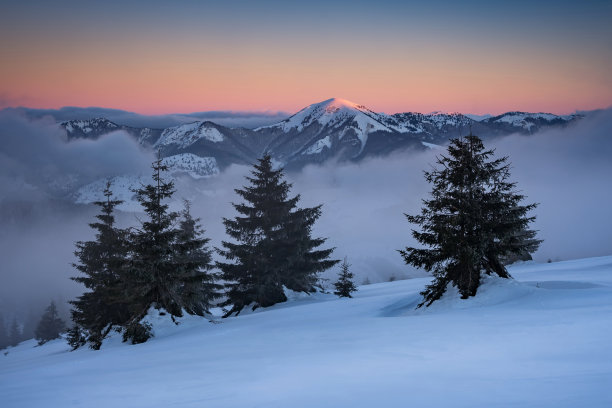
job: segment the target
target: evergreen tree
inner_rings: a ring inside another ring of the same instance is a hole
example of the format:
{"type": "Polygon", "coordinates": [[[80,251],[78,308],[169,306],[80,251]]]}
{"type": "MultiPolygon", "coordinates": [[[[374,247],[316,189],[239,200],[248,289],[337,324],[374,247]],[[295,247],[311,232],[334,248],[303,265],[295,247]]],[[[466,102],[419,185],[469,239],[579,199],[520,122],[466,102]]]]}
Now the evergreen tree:
{"type": "MultiPolygon", "coordinates": [[[[80,347],[81,347],[87,344],[88,338],[86,334],[82,328],[75,324],[67,332],[67,340],[69,345],[71,346],[73,351],[80,347]]],[[[101,347],[101,342],[100,345],[101,347]]]]}
{"type": "Polygon", "coordinates": [[[59,338],[65,327],[65,323],[59,317],[55,303],[52,301],[45,311],[35,331],[35,338],[38,340],[39,346],[50,340],[59,338]]]}
{"type": "Polygon", "coordinates": [[[358,291],[353,281],[353,273],[349,272],[350,265],[345,257],[341,265],[340,264],[341,270],[338,279],[334,284],[335,288],[334,294],[340,297],[347,297],[352,298],[351,293],[358,291]]]}
{"type": "Polygon", "coordinates": [[[100,208],[100,214],[96,215],[98,221],[88,225],[96,231],[95,240],[77,242],[75,254],[79,262],[72,265],[83,275],[71,279],[82,284],[89,290],[72,302],[71,316],[74,323],[80,327],[82,334],[86,336],[91,348],[99,349],[103,340],[114,325],[123,325],[130,317],[123,280],[128,252],[127,231],[116,227],[114,213],[115,209],[122,201],[112,199],[111,185],[109,181],[104,191],[105,200],[93,203],[100,208]]]}
{"type": "Polygon", "coordinates": [[[22,334],[21,330],[16,317],[15,317],[12,322],[9,332],[8,345],[13,347],[18,345],[20,343],[22,334]]]}
{"type": "Polygon", "coordinates": [[[339,261],[328,259],[334,249],[314,250],[326,241],[322,238],[311,238],[311,228],[321,214],[321,206],[310,208],[296,208],[300,197],[287,198],[291,185],[283,180],[283,169],[273,170],[270,155],[264,155],[253,168],[252,177],[246,177],[251,185],[235,190],[247,203],[232,204],[240,215],[232,219],[223,219],[227,234],[238,243],[222,241],[223,249],[218,252],[231,262],[217,262],[226,282],[226,292],[227,300],[221,305],[226,306],[232,305],[225,316],[240,312],[245,306],[253,304],[253,308],[270,306],[287,300],[282,286],[295,291],[313,292],[318,279],[317,274],[333,266],[339,261]]]}
{"type": "Polygon", "coordinates": [[[476,295],[482,273],[494,273],[503,278],[511,278],[502,261],[513,254],[530,253],[537,249],[541,241],[535,239],[535,231],[529,230],[528,225],[536,218],[527,216],[528,212],[535,208],[537,204],[521,205],[524,196],[517,192],[513,182],[509,182],[510,168],[506,157],[493,159],[494,150],[486,150],[480,138],[471,134],[464,138],[452,139],[448,149],[448,156],[441,155],[437,161],[439,168],[424,173],[426,180],[433,185],[430,199],[423,200],[424,206],[419,215],[406,215],[409,222],[420,225],[421,231],[413,230],[412,236],[426,248],[408,248],[400,251],[406,263],[422,268],[433,273],[435,279],[422,293],[424,300],[419,306],[430,304],[441,297],[449,283],[457,286],[462,298],[476,295]]]}
{"type": "Polygon", "coordinates": [[[175,191],[173,182],[164,180],[161,173],[168,170],[160,156],[153,164],[153,183],[136,190],[136,196],[147,216],[147,220],[130,234],[131,257],[126,280],[127,291],[130,295],[129,301],[131,318],[124,333],[124,340],[130,340],[134,343],[143,342],[150,336],[150,328],[139,323],[151,306],[167,311],[172,318],[182,316],[183,310],[190,314],[203,314],[207,312],[211,301],[216,297],[214,280],[215,276],[206,273],[210,268],[210,252],[206,247],[208,240],[201,237],[201,229],[186,209],[178,229],[175,224],[180,221],[181,213],[169,211],[167,200],[171,198],[175,191]]]}
{"type": "Polygon", "coordinates": [[[163,163],[160,154],[152,164],[153,174],[153,183],[143,186],[135,191],[137,200],[141,205],[147,217],[146,221],[141,221],[141,226],[130,233],[131,258],[126,279],[127,292],[131,295],[129,301],[131,317],[124,334],[124,341],[131,339],[133,344],[146,341],[141,334],[140,320],[144,317],[151,306],[167,311],[172,316],[182,316],[183,305],[180,294],[182,283],[179,279],[180,275],[174,264],[174,244],[177,239],[178,231],[174,226],[180,214],[170,211],[167,201],[174,193],[174,182],[163,179],[162,172],[169,170],[163,163]]]}
{"type": "Polygon", "coordinates": [[[2,313],[0,313],[0,350],[6,348],[8,345],[8,334],[4,319],[4,317],[2,313]]]}
{"type": "Polygon", "coordinates": [[[219,299],[222,285],[216,283],[217,275],[211,272],[213,268],[212,259],[212,250],[208,248],[209,239],[203,236],[204,232],[199,224],[199,218],[194,219],[191,214],[189,201],[184,200],[184,209],[181,214],[177,237],[174,246],[174,264],[177,272],[183,284],[181,297],[184,309],[190,314],[200,315],[209,314],[214,300],[219,299]]]}

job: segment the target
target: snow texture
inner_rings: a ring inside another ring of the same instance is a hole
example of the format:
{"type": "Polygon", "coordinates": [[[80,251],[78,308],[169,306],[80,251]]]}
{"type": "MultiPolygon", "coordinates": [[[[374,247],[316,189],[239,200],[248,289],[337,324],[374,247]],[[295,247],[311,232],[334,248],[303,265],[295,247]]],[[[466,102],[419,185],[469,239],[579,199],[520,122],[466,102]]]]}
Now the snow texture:
{"type": "Polygon", "coordinates": [[[173,144],[183,148],[187,147],[195,143],[201,139],[204,139],[214,143],[218,143],[224,141],[224,136],[209,122],[194,122],[165,129],[162,133],[159,139],[154,145],[154,147],[164,146],[173,144]]]}
{"type": "Polygon", "coordinates": [[[414,310],[428,278],[422,278],[361,286],[353,299],[339,299],[329,294],[292,296],[289,302],[227,319],[181,318],[179,326],[157,312],[150,313],[147,319],[152,325],[155,337],[142,345],[126,345],[116,333],[98,352],[83,348],[71,353],[65,341],[57,340],[37,348],[34,340],[26,341],[0,355],[0,394],[3,408],[56,407],[309,407],[537,407],[612,407],[612,347],[612,256],[546,264],[524,263],[509,268],[516,281],[485,277],[476,297],[462,301],[453,287],[433,307],[414,310]]]}
{"type": "Polygon", "coordinates": [[[80,188],[74,193],[74,201],[78,204],[87,204],[99,201],[106,201],[103,192],[109,180],[111,183],[111,189],[113,194],[113,198],[124,202],[118,208],[125,211],[138,209],[140,205],[136,202],[134,190],[140,188],[147,181],[143,176],[133,175],[123,175],[114,177],[99,179],[80,188]]]}
{"type": "Polygon", "coordinates": [[[490,121],[507,123],[515,127],[520,127],[529,130],[534,126],[536,120],[542,120],[548,122],[550,122],[558,120],[567,122],[576,118],[576,115],[561,115],[561,116],[548,113],[537,113],[515,112],[509,112],[502,115],[489,119],[490,121]]]}
{"type": "MultiPolygon", "coordinates": [[[[114,198],[125,201],[117,207],[123,211],[139,209],[139,205],[135,199],[135,190],[150,182],[150,178],[140,175],[124,175],[114,177],[99,179],[80,188],[74,193],[74,202],[81,204],[86,204],[105,200],[103,193],[108,180],[111,182],[111,188],[114,198]]],[[[167,166],[170,176],[175,178],[183,175],[187,175],[195,179],[206,178],[219,175],[220,171],[215,158],[213,157],[202,157],[189,153],[183,153],[163,158],[162,163],[167,166]]]]}
{"type": "Polygon", "coordinates": [[[362,150],[367,141],[368,134],[375,131],[382,131],[391,132],[390,128],[381,123],[387,115],[375,113],[364,106],[339,98],[332,98],[319,103],[312,104],[287,119],[276,124],[256,129],[256,131],[265,128],[276,128],[286,132],[296,130],[299,132],[315,123],[320,125],[321,129],[338,128],[348,124],[355,132],[361,143],[362,150]]]}
{"type": "Polygon", "coordinates": [[[329,136],[327,136],[322,139],[317,140],[314,144],[307,149],[305,150],[303,154],[308,155],[321,153],[325,147],[329,149],[331,149],[332,144],[329,136]]]}
{"type": "Polygon", "coordinates": [[[163,158],[162,163],[168,167],[171,174],[183,173],[187,173],[193,178],[197,179],[201,178],[205,178],[218,175],[220,172],[216,159],[213,157],[202,157],[189,153],[183,153],[163,158]]]}
{"type": "Polygon", "coordinates": [[[97,131],[102,130],[111,130],[119,127],[112,122],[104,118],[94,118],[96,119],[80,120],[73,120],[61,123],[62,126],[66,129],[68,133],[72,133],[78,130],[84,134],[88,134],[95,130],[97,131]]]}

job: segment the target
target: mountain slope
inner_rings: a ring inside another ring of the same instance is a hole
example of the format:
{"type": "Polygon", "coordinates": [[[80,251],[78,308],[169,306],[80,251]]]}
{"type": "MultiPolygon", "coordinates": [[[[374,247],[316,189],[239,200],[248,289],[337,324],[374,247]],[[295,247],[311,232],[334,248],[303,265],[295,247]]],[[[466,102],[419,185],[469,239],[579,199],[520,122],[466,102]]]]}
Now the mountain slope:
{"type": "Polygon", "coordinates": [[[119,125],[102,118],[61,122],[69,138],[96,138],[103,134],[118,130],[126,131],[142,144],[161,151],[163,156],[182,154],[191,154],[203,157],[214,157],[221,170],[232,164],[251,164],[265,152],[270,153],[277,162],[291,169],[314,163],[321,163],[332,158],[342,160],[358,160],[371,156],[379,156],[403,149],[424,149],[423,143],[444,145],[449,138],[461,136],[472,132],[484,138],[498,137],[514,133],[530,134],[547,127],[564,126],[581,117],[577,115],[560,116],[546,113],[509,112],[498,116],[474,119],[459,113],[446,113],[436,112],[424,114],[414,112],[398,113],[391,115],[375,112],[362,105],[338,98],[332,98],[306,107],[290,117],[278,123],[254,129],[229,128],[207,121],[194,122],[164,129],[135,128],[119,125]]]}
{"type": "Polygon", "coordinates": [[[152,145],[162,133],[163,129],[142,128],[138,128],[127,126],[117,124],[105,118],[93,118],[84,120],[73,120],[61,122],[60,126],[65,129],[69,140],[73,139],[84,138],[95,139],[105,134],[121,130],[126,132],[144,145],[152,145]]]}
{"type": "Polygon", "coordinates": [[[487,278],[475,298],[460,300],[452,291],[432,308],[414,311],[419,292],[429,279],[417,279],[362,286],[352,299],[338,299],[331,295],[298,296],[288,303],[212,323],[203,318],[184,318],[178,327],[167,318],[151,315],[156,337],[144,344],[132,346],[121,343],[119,334],[97,351],[82,349],[69,353],[67,344],[58,340],[37,348],[34,341],[26,342],[0,356],[0,392],[3,408],[54,407],[235,407],[399,407],[413,406],[444,407],[611,407],[612,351],[608,344],[612,334],[612,256],[546,264],[527,263],[510,268],[517,281],[487,278]]]}

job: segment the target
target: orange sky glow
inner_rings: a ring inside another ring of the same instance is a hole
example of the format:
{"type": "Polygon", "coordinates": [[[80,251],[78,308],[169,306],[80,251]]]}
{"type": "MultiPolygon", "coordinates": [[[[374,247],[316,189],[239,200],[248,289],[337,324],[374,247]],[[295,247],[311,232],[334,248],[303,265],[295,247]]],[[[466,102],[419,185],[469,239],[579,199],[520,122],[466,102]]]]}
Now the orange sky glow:
{"type": "MultiPolygon", "coordinates": [[[[473,32],[453,32],[431,23],[416,28],[396,22],[366,26],[363,30],[350,27],[338,16],[337,29],[331,22],[315,28],[301,22],[269,28],[267,24],[214,26],[214,22],[171,26],[147,22],[147,29],[133,29],[130,24],[121,22],[90,29],[87,25],[72,30],[54,25],[47,31],[36,25],[11,25],[7,16],[0,43],[4,58],[0,68],[0,107],[21,106],[36,108],[58,108],[64,106],[93,106],[121,109],[144,114],[182,113],[211,110],[294,112],[309,104],[333,97],[345,98],[385,113],[447,111],[481,114],[495,114],[513,110],[566,113],[612,106],[612,52],[605,49],[607,31],[588,33],[591,42],[586,46],[571,39],[577,36],[568,26],[567,41],[557,41],[558,32],[545,32],[535,24],[531,27],[534,37],[527,40],[521,37],[525,28],[509,25],[504,32],[484,26],[473,32]]],[[[366,22],[376,17],[356,15],[366,22]]],[[[230,12],[220,8],[219,15],[230,12]]]]}

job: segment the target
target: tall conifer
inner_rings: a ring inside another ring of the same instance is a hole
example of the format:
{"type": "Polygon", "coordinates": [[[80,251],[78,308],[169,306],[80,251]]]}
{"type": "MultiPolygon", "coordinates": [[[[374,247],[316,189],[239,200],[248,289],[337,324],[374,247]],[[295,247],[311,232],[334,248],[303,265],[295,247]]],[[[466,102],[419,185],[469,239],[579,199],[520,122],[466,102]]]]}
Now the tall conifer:
{"type": "Polygon", "coordinates": [[[413,230],[412,235],[424,248],[408,248],[400,251],[406,263],[422,268],[433,273],[435,279],[422,293],[424,300],[419,306],[428,305],[441,297],[449,284],[456,285],[463,299],[475,295],[480,284],[481,273],[494,273],[503,278],[511,278],[502,262],[512,255],[536,251],[541,241],[535,239],[535,232],[527,227],[536,218],[527,216],[528,212],[535,208],[536,204],[520,205],[525,197],[515,190],[515,183],[509,181],[510,167],[506,157],[493,159],[494,150],[485,150],[482,140],[473,134],[464,138],[452,139],[448,149],[448,155],[439,156],[437,162],[440,167],[425,173],[426,180],[433,185],[430,198],[423,201],[424,206],[419,215],[406,215],[409,221],[420,226],[420,231],[413,230]]]}
{"type": "Polygon", "coordinates": [[[197,218],[192,218],[189,201],[185,200],[183,210],[180,214],[180,219],[176,241],[174,245],[174,264],[177,272],[183,284],[181,296],[184,309],[190,314],[203,315],[210,313],[210,309],[213,305],[213,301],[219,298],[222,285],[216,283],[217,274],[213,273],[212,251],[208,246],[210,239],[203,236],[204,232],[197,218]]]}
{"type": "Polygon", "coordinates": [[[127,304],[123,278],[125,271],[128,252],[127,231],[116,227],[114,213],[116,206],[123,202],[119,200],[114,200],[110,182],[108,182],[104,191],[105,200],[93,203],[100,208],[100,214],[96,215],[98,221],[88,225],[96,231],[95,240],[77,242],[75,254],[79,262],[72,265],[82,274],[71,279],[84,285],[89,290],[70,303],[74,306],[71,311],[72,321],[81,328],[92,349],[99,349],[103,340],[114,325],[122,325],[128,320],[130,315],[127,304]]]}
{"type": "Polygon", "coordinates": [[[325,242],[324,238],[311,238],[312,226],[321,214],[321,205],[310,208],[298,208],[299,195],[292,198],[287,198],[291,185],[285,181],[282,169],[273,170],[271,156],[265,155],[254,167],[251,177],[246,178],[251,184],[235,191],[246,203],[232,204],[240,215],[232,219],[223,219],[227,234],[236,242],[222,241],[223,249],[218,251],[230,262],[217,262],[226,283],[226,300],[223,306],[231,306],[226,315],[237,314],[249,304],[254,308],[269,306],[287,300],[283,287],[296,291],[313,292],[318,279],[317,274],[329,268],[339,261],[328,259],[333,249],[315,250],[325,242]]]}
{"type": "Polygon", "coordinates": [[[8,346],[8,331],[6,326],[5,323],[4,317],[2,313],[0,313],[0,349],[3,349],[8,346]]]}

